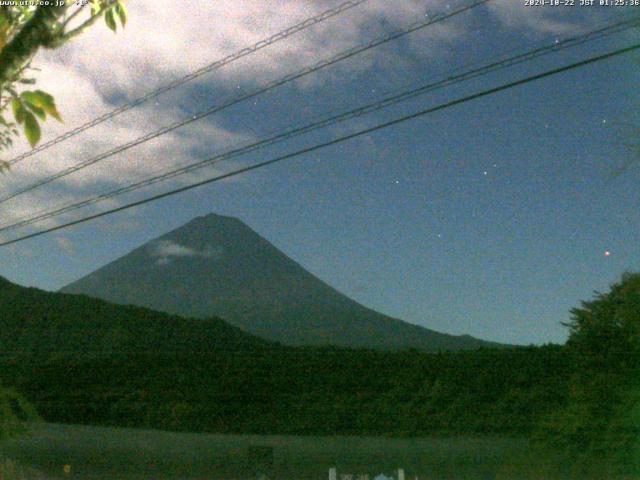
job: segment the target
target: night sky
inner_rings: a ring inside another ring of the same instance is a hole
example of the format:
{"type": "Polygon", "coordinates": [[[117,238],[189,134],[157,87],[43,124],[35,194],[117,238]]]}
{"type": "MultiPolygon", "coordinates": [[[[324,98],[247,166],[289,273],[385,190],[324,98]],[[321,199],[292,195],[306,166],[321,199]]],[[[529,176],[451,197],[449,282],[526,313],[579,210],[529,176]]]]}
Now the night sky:
{"type": "MultiPolygon", "coordinates": [[[[632,162],[637,158],[639,54],[632,53],[482,98],[269,167],[92,222],[0,249],[0,274],[17,283],[55,290],[199,215],[214,213],[236,216],[314,274],[361,303],[386,314],[439,331],[513,343],[564,342],[569,310],[618,279],[623,272],[640,270],[640,165],[632,162]]],[[[41,209],[72,201],[167,166],[209,155],[230,144],[258,138],[321,115],[350,109],[396,91],[445,77],[455,70],[476,66],[506,52],[522,52],[640,11],[631,7],[527,7],[515,0],[475,9],[432,31],[423,31],[221,112],[169,138],[111,159],[103,167],[14,200],[0,209],[3,223],[41,209]]],[[[186,72],[337,3],[245,2],[229,17],[203,7],[199,17],[173,14],[184,33],[191,21],[202,42],[219,42],[216,52],[183,50],[189,62],[181,63],[180,52],[173,51],[160,19],[172,15],[158,7],[156,29],[135,23],[145,14],[146,1],[129,6],[131,21],[124,32],[114,36],[102,24],[71,48],[39,56],[43,78],[66,71],[78,76],[50,86],[66,119],[65,126],[45,125],[46,139],[186,72]],[[225,33],[242,24],[254,35],[208,39],[218,22],[225,22],[225,33]],[[151,38],[157,43],[145,50],[136,45],[151,38]],[[273,15],[257,20],[261,8],[270,8],[273,15]],[[119,45],[120,57],[107,51],[119,45]],[[167,55],[167,63],[157,62],[157,55],[167,55]]],[[[390,1],[344,13],[315,32],[293,37],[272,51],[259,53],[150,102],[142,112],[97,128],[91,135],[32,157],[1,178],[8,192],[57,170],[66,154],[70,163],[139,135],[126,125],[138,125],[143,133],[194,113],[217,99],[227,98],[356,44],[415,21],[419,13],[436,13],[448,7],[442,2],[394,2],[412,6],[396,13],[390,1]]],[[[638,29],[561,52],[424,96],[371,115],[299,138],[202,171],[193,180],[263,160],[487,88],[631,44],[640,38],[638,29]]],[[[121,203],[180,185],[176,182],[124,197],[121,203]]],[[[6,240],[33,228],[1,237],[6,240]]]]}

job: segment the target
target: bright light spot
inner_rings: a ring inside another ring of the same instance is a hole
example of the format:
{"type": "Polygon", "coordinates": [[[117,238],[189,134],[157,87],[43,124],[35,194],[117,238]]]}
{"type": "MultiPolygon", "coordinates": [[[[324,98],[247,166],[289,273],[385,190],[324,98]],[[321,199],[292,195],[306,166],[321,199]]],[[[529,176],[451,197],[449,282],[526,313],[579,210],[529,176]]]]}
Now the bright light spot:
{"type": "Polygon", "coordinates": [[[608,257],[609,255],[610,257],[611,252],[607,250],[604,252],[604,255],[608,257]]]}

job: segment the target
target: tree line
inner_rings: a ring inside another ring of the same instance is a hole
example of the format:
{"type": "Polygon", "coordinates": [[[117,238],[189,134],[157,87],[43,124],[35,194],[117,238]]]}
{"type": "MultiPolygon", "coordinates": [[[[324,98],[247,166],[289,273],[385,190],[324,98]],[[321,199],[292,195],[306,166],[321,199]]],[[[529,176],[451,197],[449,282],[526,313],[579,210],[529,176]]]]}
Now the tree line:
{"type": "Polygon", "coordinates": [[[409,350],[392,352],[331,347],[288,347],[259,340],[219,321],[186,320],[135,307],[122,307],[81,296],[54,294],[13,286],[0,288],[0,310],[3,315],[2,342],[4,355],[0,363],[0,380],[27,398],[46,421],[204,432],[268,434],[421,436],[431,434],[528,435],[534,448],[558,453],[575,468],[578,476],[597,473],[603,478],[640,473],[640,275],[627,274],[606,293],[600,293],[571,312],[567,345],[431,353],[409,350]]]}

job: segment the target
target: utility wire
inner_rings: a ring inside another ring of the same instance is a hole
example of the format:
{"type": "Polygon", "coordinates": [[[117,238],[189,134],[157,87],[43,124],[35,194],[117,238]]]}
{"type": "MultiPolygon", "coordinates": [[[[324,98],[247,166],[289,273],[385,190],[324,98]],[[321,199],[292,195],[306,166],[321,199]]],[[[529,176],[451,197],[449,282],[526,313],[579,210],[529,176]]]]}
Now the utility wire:
{"type": "Polygon", "coordinates": [[[368,43],[342,52],[334,56],[269,83],[258,89],[231,99],[220,105],[216,105],[187,118],[116,147],[99,155],[62,170],[30,185],[26,186],[0,198],[0,205],[18,196],[31,191],[97,163],[105,159],[151,140],[220,111],[243,101],[254,97],[300,78],[363,52],[392,41],[413,32],[467,11],[492,0],[475,0],[469,4],[441,15],[435,15],[429,19],[416,22],[403,29],[391,33],[368,43]]]}
{"type": "Polygon", "coordinates": [[[265,161],[216,176],[118,207],[33,233],[0,243],[0,246],[5,246],[93,220],[102,217],[187,191],[277,163],[355,138],[380,130],[470,101],[500,92],[544,78],[555,75],[640,49],[640,43],[631,46],[619,49],[562,67],[557,68],[492,88],[407,115],[322,143],[308,147],[265,161]]]}
{"type": "Polygon", "coordinates": [[[424,84],[416,88],[383,98],[383,99],[349,111],[323,118],[301,127],[286,129],[272,136],[222,152],[206,159],[175,168],[170,169],[149,178],[109,191],[101,193],[80,202],[71,203],[53,210],[44,211],[17,222],[0,225],[0,232],[11,230],[25,226],[72,211],[170,179],[250,152],[312,131],[352,119],[416,97],[423,94],[525,62],[543,56],[627,30],[640,25],[640,16],[598,28],[584,34],[557,41],[514,56],[500,58],[484,66],[465,71],[461,74],[453,75],[434,83],[424,84]]]}
{"type": "Polygon", "coordinates": [[[141,104],[189,82],[205,74],[215,70],[276,43],[312,26],[338,15],[369,0],[350,0],[335,7],[320,13],[258,42],[251,46],[242,49],[225,57],[198,69],[186,75],[149,92],[134,100],[108,112],[66,132],[55,138],[42,144],[31,150],[17,156],[8,161],[8,165],[13,165],[44,150],[102,123],[141,104]]]}

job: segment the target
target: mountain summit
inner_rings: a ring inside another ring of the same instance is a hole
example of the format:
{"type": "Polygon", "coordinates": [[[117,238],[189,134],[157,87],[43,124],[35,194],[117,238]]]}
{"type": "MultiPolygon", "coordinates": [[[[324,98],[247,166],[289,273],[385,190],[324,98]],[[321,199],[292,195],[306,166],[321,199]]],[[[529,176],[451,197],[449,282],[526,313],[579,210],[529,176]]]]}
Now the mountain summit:
{"type": "Polygon", "coordinates": [[[333,345],[387,349],[416,348],[427,351],[469,349],[495,345],[467,336],[446,335],[387,316],[363,306],[339,292],[307,271],[238,219],[214,214],[192,220],[181,227],[145,244],[122,257],[62,289],[66,293],[85,294],[115,303],[136,305],[188,317],[204,318],[217,316],[246,331],[265,338],[291,345],[333,345]]]}

